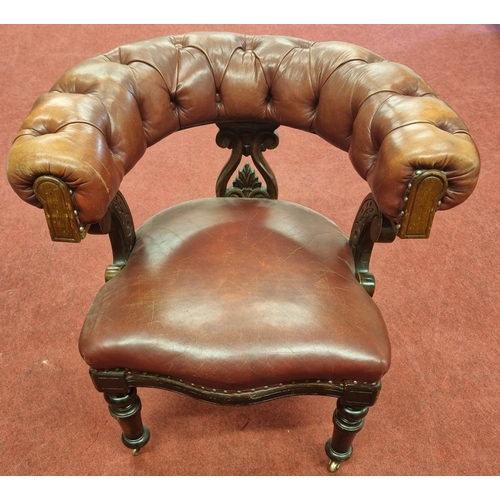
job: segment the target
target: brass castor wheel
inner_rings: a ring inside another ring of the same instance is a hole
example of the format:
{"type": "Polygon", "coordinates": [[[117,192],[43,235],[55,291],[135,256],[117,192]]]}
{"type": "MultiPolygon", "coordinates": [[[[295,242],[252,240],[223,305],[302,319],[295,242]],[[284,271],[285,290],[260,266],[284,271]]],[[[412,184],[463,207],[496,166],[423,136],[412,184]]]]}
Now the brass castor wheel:
{"type": "Polygon", "coordinates": [[[132,449],[132,454],[133,456],[137,456],[141,453],[142,449],[143,448],[139,448],[135,449],[132,449]]]}
{"type": "Polygon", "coordinates": [[[329,472],[334,473],[339,470],[341,463],[333,460],[332,459],[329,463],[329,468],[328,466],[329,472]]]}

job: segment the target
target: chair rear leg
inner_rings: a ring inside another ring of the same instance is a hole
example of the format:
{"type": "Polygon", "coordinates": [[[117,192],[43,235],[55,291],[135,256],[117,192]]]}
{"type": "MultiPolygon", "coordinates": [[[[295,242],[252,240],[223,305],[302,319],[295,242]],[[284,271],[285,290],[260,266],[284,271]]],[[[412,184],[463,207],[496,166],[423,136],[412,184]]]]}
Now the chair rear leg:
{"type": "Polygon", "coordinates": [[[368,412],[369,406],[354,407],[342,405],[339,399],[333,417],[334,430],[332,438],[328,440],[325,446],[326,453],[330,459],[329,469],[331,473],[338,470],[341,463],[347,460],[351,457],[353,450],[352,443],[356,434],[364,426],[364,418],[368,412]]]}
{"type": "Polygon", "coordinates": [[[147,426],[143,425],[141,415],[141,402],[135,387],[127,394],[109,394],[105,393],[104,397],[109,406],[109,410],[112,416],[117,420],[121,427],[122,431],[122,441],[125,446],[131,449],[134,455],[138,455],[143,447],[147,444],[150,438],[150,432],[147,426]]]}

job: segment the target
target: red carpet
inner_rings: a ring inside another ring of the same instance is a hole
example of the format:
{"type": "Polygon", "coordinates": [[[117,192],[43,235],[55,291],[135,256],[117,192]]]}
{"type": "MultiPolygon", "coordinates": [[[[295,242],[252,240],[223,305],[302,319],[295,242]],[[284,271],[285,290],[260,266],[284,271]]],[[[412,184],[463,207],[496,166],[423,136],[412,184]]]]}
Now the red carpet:
{"type": "MultiPolygon", "coordinates": [[[[126,42],[202,29],[260,34],[284,34],[314,40],[342,40],[362,45],[385,57],[411,67],[425,79],[443,100],[454,108],[469,127],[482,155],[483,169],[476,192],[464,205],[437,215],[429,241],[398,241],[376,248],[372,266],[379,285],[374,298],[384,314],[392,339],[393,361],[377,404],[370,410],[363,431],[355,438],[353,458],[340,468],[339,475],[497,475],[500,469],[499,324],[498,300],[500,285],[495,273],[500,268],[499,219],[495,212],[499,202],[500,30],[482,25],[438,26],[315,25],[113,26],[1,26],[0,39],[2,47],[0,153],[4,166],[13,137],[37,97],[50,88],[57,78],[75,63],[126,42]]],[[[143,416],[152,433],[151,443],[135,458],[121,445],[119,427],[110,416],[102,396],[94,390],[76,346],[85,314],[112,258],[106,237],[90,236],[80,245],[51,243],[42,212],[20,201],[2,176],[0,183],[0,306],[1,416],[0,475],[327,475],[327,459],[323,447],[332,430],[331,417],[336,400],[316,397],[290,398],[252,407],[235,408],[217,407],[167,392],[142,390],[143,416]]],[[[122,185],[137,226],[161,209],[187,199],[213,196],[215,181],[228,153],[215,146],[215,127],[210,126],[177,133],[151,148],[122,185]]],[[[351,166],[346,155],[313,136],[281,128],[279,148],[266,155],[277,176],[281,198],[304,204],[332,218],[347,232],[367,188],[351,166]]]]}

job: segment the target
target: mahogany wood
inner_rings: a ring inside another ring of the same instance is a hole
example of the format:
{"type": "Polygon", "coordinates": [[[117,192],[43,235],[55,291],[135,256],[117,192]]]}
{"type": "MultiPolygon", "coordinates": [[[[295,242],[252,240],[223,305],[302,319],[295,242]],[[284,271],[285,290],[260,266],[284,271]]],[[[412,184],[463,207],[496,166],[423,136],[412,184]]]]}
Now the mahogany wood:
{"type": "Polygon", "coordinates": [[[394,241],[396,234],[391,222],[380,210],[372,194],[368,194],[364,199],[359,209],[351,230],[350,241],[350,245],[355,261],[356,271],[356,277],[360,283],[372,297],[375,290],[375,279],[373,275],[369,270],[369,265],[374,243],[379,242],[390,242],[394,241]]]}
{"type": "Polygon", "coordinates": [[[110,204],[103,220],[98,223],[91,226],[90,232],[97,234],[109,234],[113,255],[113,264],[106,267],[105,274],[105,281],[109,281],[113,277],[120,271],[127,262],[136,240],[134,222],[128,205],[122,193],[119,190],[110,204]]]}
{"type": "Polygon", "coordinates": [[[337,470],[339,464],[347,460],[352,456],[353,450],[352,444],[356,434],[360,431],[364,424],[364,418],[369,410],[368,406],[360,406],[356,407],[344,405],[339,399],[333,415],[333,421],[334,427],[333,436],[326,442],[325,451],[335,466],[334,469],[337,470]]]}
{"type": "Polygon", "coordinates": [[[169,376],[134,372],[127,370],[108,370],[102,371],[90,369],[90,375],[97,390],[103,392],[111,413],[118,421],[122,429],[122,441],[126,447],[133,449],[135,454],[146,445],[150,437],[149,429],[141,422],[141,403],[135,387],[159,388],[187,395],[208,403],[230,406],[247,406],[295,395],[317,395],[338,397],[337,406],[333,416],[334,428],[333,437],[326,442],[325,449],[334,466],[330,465],[331,472],[337,470],[339,463],[349,459],[352,454],[352,442],[357,432],[362,428],[368,407],[375,404],[381,387],[381,383],[361,383],[357,381],[294,381],[273,386],[246,390],[224,390],[207,388],[181,380],[176,380],[169,376]]]}
{"type": "Polygon", "coordinates": [[[135,388],[132,388],[127,394],[104,394],[105,399],[108,404],[110,413],[118,422],[122,429],[122,441],[125,446],[133,450],[137,454],[143,446],[147,444],[150,438],[150,433],[148,427],[142,424],[141,411],[141,402],[139,397],[135,388]]]}
{"type": "Polygon", "coordinates": [[[219,147],[231,149],[231,156],[218,177],[216,184],[216,197],[259,197],[277,199],[278,195],[277,181],[271,168],[262,154],[266,149],[275,149],[278,145],[279,141],[276,131],[279,125],[260,123],[218,123],[219,131],[216,137],[216,142],[219,147]],[[262,188],[260,183],[256,178],[249,164],[245,165],[238,176],[232,188],[227,188],[227,184],[241,161],[242,156],[250,156],[266,183],[266,188],[262,188]]]}
{"type": "Polygon", "coordinates": [[[372,383],[365,383],[357,381],[338,381],[326,380],[285,382],[275,385],[243,390],[229,390],[206,387],[187,381],[175,379],[167,375],[138,372],[117,369],[113,370],[100,370],[90,369],[90,375],[96,389],[103,393],[121,394],[128,393],[132,387],[138,387],[159,388],[191,396],[203,401],[216,404],[236,406],[250,405],[294,395],[321,395],[341,398],[343,404],[356,405],[374,405],[381,387],[380,382],[372,383]]]}

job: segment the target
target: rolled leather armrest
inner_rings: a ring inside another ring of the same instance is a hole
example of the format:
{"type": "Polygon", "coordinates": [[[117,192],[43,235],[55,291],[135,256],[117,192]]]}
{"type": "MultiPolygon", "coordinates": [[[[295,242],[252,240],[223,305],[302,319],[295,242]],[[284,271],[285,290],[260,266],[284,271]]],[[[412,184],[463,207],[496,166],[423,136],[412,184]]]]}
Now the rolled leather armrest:
{"type": "Polygon", "coordinates": [[[405,190],[415,170],[440,168],[448,177],[448,190],[439,208],[450,208],[464,201],[474,189],[479,171],[479,155],[465,125],[455,112],[435,96],[431,88],[409,68],[389,61],[361,47],[341,42],[316,43],[289,37],[257,36],[207,32],[166,37],[128,44],[83,62],[63,75],[50,91],[37,101],[14,141],[8,161],[8,178],[14,189],[25,201],[40,206],[33,192],[33,183],[40,175],[53,175],[64,181],[73,192],[81,222],[85,224],[96,222],[103,216],[123,177],[139,160],[148,147],[176,130],[209,123],[229,121],[271,122],[315,133],[333,145],[346,151],[359,174],[366,179],[381,210],[395,222],[402,207],[405,190]]]}

